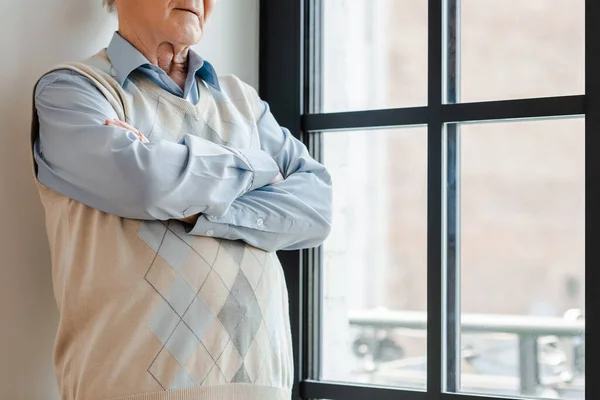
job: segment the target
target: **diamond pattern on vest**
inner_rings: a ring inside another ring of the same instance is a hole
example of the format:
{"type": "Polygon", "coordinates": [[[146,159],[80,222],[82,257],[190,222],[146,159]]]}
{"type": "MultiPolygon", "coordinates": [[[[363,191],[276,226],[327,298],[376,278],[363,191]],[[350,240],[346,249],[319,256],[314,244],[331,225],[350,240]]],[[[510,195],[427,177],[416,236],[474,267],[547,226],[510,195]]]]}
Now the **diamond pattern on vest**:
{"type": "Polygon", "coordinates": [[[216,384],[239,383],[271,384],[277,378],[271,369],[271,364],[276,365],[280,355],[277,330],[283,327],[280,292],[271,290],[278,284],[278,275],[265,272],[273,269],[265,253],[242,242],[190,236],[186,233],[183,224],[177,222],[145,221],[140,224],[138,235],[156,254],[144,278],[161,298],[146,325],[163,346],[147,370],[163,389],[167,390],[216,384]]]}

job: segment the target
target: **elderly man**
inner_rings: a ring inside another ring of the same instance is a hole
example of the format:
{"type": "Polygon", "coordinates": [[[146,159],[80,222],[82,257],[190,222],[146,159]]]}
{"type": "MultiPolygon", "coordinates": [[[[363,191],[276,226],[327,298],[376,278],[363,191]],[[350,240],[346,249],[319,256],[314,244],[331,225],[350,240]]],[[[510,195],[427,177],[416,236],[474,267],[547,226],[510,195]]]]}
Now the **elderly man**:
{"type": "Polygon", "coordinates": [[[61,65],[46,74],[36,85],[32,140],[38,189],[45,209],[47,230],[52,254],[53,280],[60,318],[55,350],[55,370],[63,399],[94,400],[106,399],[155,400],[288,400],[294,377],[286,285],[275,250],[313,247],[322,243],[330,231],[331,182],[328,173],[287,130],[281,128],[254,90],[232,75],[218,78],[212,66],[189,48],[200,40],[216,0],[104,0],[109,9],[118,11],[119,29],[107,48],[85,62],[61,65]]]}

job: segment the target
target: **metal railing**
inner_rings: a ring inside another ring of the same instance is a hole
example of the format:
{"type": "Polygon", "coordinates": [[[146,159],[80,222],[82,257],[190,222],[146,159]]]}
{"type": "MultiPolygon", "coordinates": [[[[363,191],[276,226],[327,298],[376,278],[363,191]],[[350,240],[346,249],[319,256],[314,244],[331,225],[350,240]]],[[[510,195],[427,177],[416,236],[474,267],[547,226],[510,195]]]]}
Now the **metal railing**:
{"type": "MultiPolygon", "coordinates": [[[[504,334],[513,335],[518,338],[519,390],[522,395],[535,395],[540,386],[562,387],[572,385],[578,370],[582,375],[585,325],[581,310],[568,310],[563,317],[543,317],[476,314],[463,314],[461,320],[461,332],[465,334],[504,334]],[[539,347],[541,343],[545,345],[550,343],[561,351],[562,369],[559,377],[551,382],[543,382],[540,376],[541,354],[539,347]],[[576,339],[581,342],[576,344],[576,339]]],[[[362,329],[362,339],[369,342],[368,359],[376,365],[385,361],[377,359],[377,343],[391,331],[399,329],[407,329],[425,331],[427,327],[427,314],[423,312],[378,310],[357,310],[349,312],[349,324],[353,327],[362,329]]]]}

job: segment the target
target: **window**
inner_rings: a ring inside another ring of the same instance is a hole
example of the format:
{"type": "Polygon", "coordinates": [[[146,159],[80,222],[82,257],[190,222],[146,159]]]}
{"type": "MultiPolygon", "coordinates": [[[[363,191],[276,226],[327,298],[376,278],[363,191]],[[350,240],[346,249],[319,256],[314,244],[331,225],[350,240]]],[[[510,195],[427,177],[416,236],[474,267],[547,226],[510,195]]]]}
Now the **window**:
{"type": "Polygon", "coordinates": [[[600,2],[589,0],[261,0],[261,93],[282,125],[289,128],[331,172],[334,183],[334,225],[331,236],[319,249],[280,253],[289,287],[296,368],[295,398],[343,400],[376,399],[428,400],[537,399],[600,399],[600,388],[585,383],[585,366],[600,358],[596,325],[599,252],[594,250],[591,235],[600,222],[600,156],[600,40],[600,2]]]}
{"type": "Polygon", "coordinates": [[[323,161],[330,172],[334,183],[334,225],[330,236],[323,246],[322,271],[321,365],[319,378],[337,381],[402,385],[415,388],[425,388],[426,343],[427,277],[427,131],[426,126],[394,129],[328,132],[322,134],[323,161]],[[392,330],[379,328],[378,316],[384,319],[392,317],[419,319],[419,329],[407,326],[392,330]]]}

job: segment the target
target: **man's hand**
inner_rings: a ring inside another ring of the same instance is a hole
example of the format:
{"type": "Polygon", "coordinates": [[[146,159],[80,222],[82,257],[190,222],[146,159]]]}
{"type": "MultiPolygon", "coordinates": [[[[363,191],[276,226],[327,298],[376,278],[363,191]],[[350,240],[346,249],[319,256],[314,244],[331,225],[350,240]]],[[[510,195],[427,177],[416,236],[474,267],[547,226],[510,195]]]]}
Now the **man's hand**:
{"type": "Polygon", "coordinates": [[[114,119],[110,120],[106,120],[105,123],[106,126],[113,126],[122,128],[126,130],[128,130],[134,133],[142,143],[148,143],[150,142],[141,131],[133,127],[127,123],[117,119],[114,119]]]}
{"type": "Polygon", "coordinates": [[[195,225],[200,215],[201,214],[197,214],[185,218],[179,219],[178,220],[187,224],[194,225],[195,225]]]}

